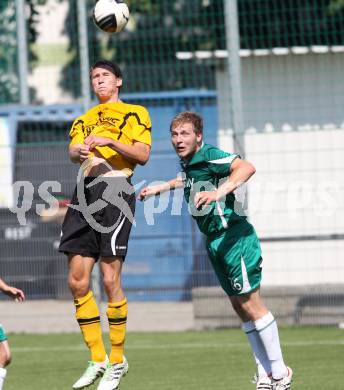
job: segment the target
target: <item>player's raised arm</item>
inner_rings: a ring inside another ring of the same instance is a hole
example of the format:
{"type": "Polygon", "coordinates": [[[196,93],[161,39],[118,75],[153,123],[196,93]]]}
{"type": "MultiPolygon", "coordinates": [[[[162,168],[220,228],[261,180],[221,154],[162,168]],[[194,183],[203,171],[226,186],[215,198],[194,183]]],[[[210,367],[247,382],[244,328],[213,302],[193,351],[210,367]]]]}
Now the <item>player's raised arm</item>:
{"type": "Polygon", "coordinates": [[[148,186],[142,189],[138,197],[139,200],[143,201],[148,198],[155,195],[161,194],[161,193],[173,190],[177,188],[182,188],[183,184],[182,178],[179,176],[162,184],[157,185],[153,186],[148,186]]]}
{"type": "Polygon", "coordinates": [[[239,186],[248,181],[251,176],[256,172],[255,168],[252,164],[247,161],[243,160],[239,158],[234,158],[236,159],[232,162],[229,174],[228,179],[221,184],[215,191],[207,191],[199,192],[195,195],[194,200],[196,208],[224,199],[229,193],[231,193],[236,190],[239,186]]]}
{"type": "Polygon", "coordinates": [[[218,187],[217,192],[217,200],[222,198],[236,189],[241,185],[249,180],[249,179],[256,171],[255,167],[247,161],[243,160],[237,157],[231,164],[230,173],[228,179],[218,187]]]}

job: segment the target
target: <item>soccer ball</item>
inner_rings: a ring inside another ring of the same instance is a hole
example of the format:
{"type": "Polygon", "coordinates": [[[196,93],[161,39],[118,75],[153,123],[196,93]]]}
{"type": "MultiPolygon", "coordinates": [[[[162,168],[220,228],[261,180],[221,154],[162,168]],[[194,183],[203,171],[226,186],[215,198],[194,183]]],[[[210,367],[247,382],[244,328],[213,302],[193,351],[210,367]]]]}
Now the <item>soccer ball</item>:
{"type": "Polygon", "coordinates": [[[127,5],[121,0],[98,0],[95,5],[93,12],[93,20],[97,27],[104,31],[108,33],[117,33],[123,30],[128,22],[129,18],[129,10],[127,5]]]}

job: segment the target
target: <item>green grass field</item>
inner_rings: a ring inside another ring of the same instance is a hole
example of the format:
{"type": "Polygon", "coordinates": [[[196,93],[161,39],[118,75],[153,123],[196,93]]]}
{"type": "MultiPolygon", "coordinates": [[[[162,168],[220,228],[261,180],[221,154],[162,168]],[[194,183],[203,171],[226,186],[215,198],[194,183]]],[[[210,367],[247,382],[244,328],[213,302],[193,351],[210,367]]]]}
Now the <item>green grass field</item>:
{"type": "MultiPolygon", "coordinates": [[[[240,330],[213,331],[169,333],[128,333],[126,353],[130,367],[129,374],[122,380],[120,390],[224,390],[236,389],[245,390],[254,389],[254,385],[250,383],[255,367],[245,337],[240,330]]],[[[5,390],[55,390],[70,389],[73,383],[86,366],[88,355],[79,334],[25,335],[12,334],[9,338],[13,354],[13,361],[8,371],[5,390]]],[[[343,390],[344,331],[336,328],[289,328],[280,330],[285,359],[294,368],[294,381],[293,390],[343,390]]],[[[90,386],[90,390],[96,389],[96,386],[90,386]]]]}

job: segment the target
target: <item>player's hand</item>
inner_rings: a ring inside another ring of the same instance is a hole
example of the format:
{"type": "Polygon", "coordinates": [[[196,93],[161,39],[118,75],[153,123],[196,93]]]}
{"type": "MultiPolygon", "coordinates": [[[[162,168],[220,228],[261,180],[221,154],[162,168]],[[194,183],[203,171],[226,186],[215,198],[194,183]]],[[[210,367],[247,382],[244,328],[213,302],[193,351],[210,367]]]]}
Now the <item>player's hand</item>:
{"type": "Polygon", "coordinates": [[[17,288],[11,286],[7,286],[3,291],[5,294],[12,298],[17,302],[22,302],[25,300],[25,296],[23,291],[17,288]]]}
{"type": "Polygon", "coordinates": [[[218,200],[217,198],[218,196],[217,191],[202,191],[204,192],[199,192],[195,194],[194,199],[195,208],[198,209],[205,205],[208,205],[218,200]]]}
{"type": "Polygon", "coordinates": [[[146,187],[141,190],[138,197],[138,200],[143,201],[150,197],[158,194],[159,192],[159,191],[156,185],[151,187],[146,187]]]}
{"type": "Polygon", "coordinates": [[[89,145],[80,145],[79,150],[78,150],[80,162],[83,162],[89,158],[90,150],[90,149],[89,145]]]}
{"type": "Polygon", "coordinates": [[[89,146],[90,150],[91,150],[97,146],[108,146],[111,140],[108,138],[104,137],[100,137],[92,135],[89,136],[84,139],[84,144],[89,146]]]}

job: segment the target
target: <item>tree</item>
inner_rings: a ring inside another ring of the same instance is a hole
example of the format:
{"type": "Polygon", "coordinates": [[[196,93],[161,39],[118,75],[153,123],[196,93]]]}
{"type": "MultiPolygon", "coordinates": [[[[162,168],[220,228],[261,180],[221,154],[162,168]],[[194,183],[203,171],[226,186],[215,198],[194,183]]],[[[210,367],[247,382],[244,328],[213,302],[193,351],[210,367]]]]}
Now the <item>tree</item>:
{"type": "MultiPolygon", "coordinates": [[[[166,90],[188,88],[215,88],[213,61],[178,61],[175,53],[183,51],[226,49],[223,0],[127,0],[131,13],[131,20],[127,28],[120,34],[108,35],[96,29],[91,20],[91,15],[95,0],[86,0],[89,12],[88,29],[88,38],[91,63],[100,58],[114,60],[122,66],[126,76],[124,91],[129,92],[166,90]]],[[[241,47],[253,49],[260,48],[321,45],[344,45],[344,0],[265,0],[238,0],[241,47]]],[[[0,17],[2,22],[0,26],[0,103],[17,102],[19,93],[15,7],[12,0],[0,0],[0,17]]],[[[76,0],[68,0],[70,7],[65,23],[65,30],[69,38],[70,62],[64,67],[61,82],[63,89],[70,92],[76,97],[80,97],[80,67],[76,0]]],[[[29,47],[29,58],[30,70],[36,65],[37,59],[32,49],[32,44],[37,40],[37,6],[45,4],[47,0],[26,0],[28,15],[27,23],[29,47]]]]}
{"type": "MultiPolygon", "coordinates": [[[[81,81],[80,66],[78,28],[77,1],[69,1],[69,10],[66,17],[65,24],[65,32],[69,39],[68,51],[70,55],[70,61],[62,68],[62,75],[60,85],[63,89],[71,93],[75,97],[80,97],[81,91],[81,81]]],[[[89,60],[91,64],[100,57],[101,46],[98,41],[96,28],[92,22],[92,11],[94,4],[94,0],[86,0],[88,11],[88,31],[89,53],[90,57],[89,60]]]]}
{"type": "MultiPolygon", "coordinates": [[[[13,5],[13,0],[0,0],[0,18],[2,22],[0,26],[0,104],[7,103],[18,102],[19,98],[18,58],[17,28],[16,17],[16,11],[13,5]]],[[[37,58],[31,48],[37,37],[36,27],[38,14],[36,6],[45,4],[47,0],[30,0],[26,2],[28,14],[27,24],[28,34],[27,33],[29,50],[28,57],[30,69],[35,65],[37,58]]],[[[31,89],[30,93],[33,97],[35,91],[31,89]]]]}
{"type": "MultiPolygon", "coordinates": [[[[91,64],[100,57],[118,62],[124,70],[125,76],[125,84],[123,90],[127,92],[152,91],[197,87],[199,83],[196,76],[192,80],[189,75],[196,75],[190,68],[192,64],[182,63],[176,73],[176,52],[186,50],[215,49],[222,36],[223,25],[221,21],[222,5],[223,0],[179,0],[175,1],[161,0],[127,0],[131,13],[131,19],[126,29],[119,34],[108,35],[98,30],[89,18],[88,29],[90,60],[91,64]]],[[[80,96],[80,80],[77,32],[75,28],[77,22],[75,5],[70,3],[70,8],[65,25],[65,31],[70,38],[69,50],[72,55],[70,62],[64,67],[61,85],[76,97],[80,96]]],[[[214,84],[213,73],[208,65],[202,64],[196,64],[200,72],[207,75],[203,80],[203,87],[212,88],[214,84]]],[[[88,1],[90,15],[95,1],[88,1]]]]}
{"type": "MultiPolygon", "coordinates": [[[[223,0],[127,0],[131,13],[131,19],[126,29],[119,34],[108,35],[96,29],[90,18],[88,23],[89,33],[90,63],[101,57],[118,62],[124,70],[125,78],[124,92],[130,92],[171,90],[187,88],[210,89],[215,87],[214,73],[213,69],[215,63],[211,60],[202,60],[178,61],[175,54],[182,51],[226,49],[223,0]]],[[[280,47],[320,45],[342,45],[344,41],[344,0],[238,0],[241,47],[250,49],[280,47]]],[[[80,96],[80,80],[76,18],[75,3],[71,2],[70,12],[66,20],[66,30],[70,38],[70,51],[74,55],[63,71],[62,86],[76,97],[80,96]]],[[[88,4],[90,16],[94,1],[90,0],[88,4]]]]}
{"type": "Polygon", "coordinates": [[[342,11],[344,8],[344,0],[331,0],[329,5],[329,9],[330,13],[334,14],[335,13],[342,11]]]}
{"type": "Polygon", "coordinates": [[[18,100],[18,82],[17,71],[15,66],[17,53],[16,29],[15,8],[9,6],[10,0],[0,2],[0,17],[2,21],[0,25],[0,103],[9,103],[18,100]]]}
{"type": "Polygon", "coordinates": [[[261,48],[301,46],[322,45],[343,45],[344,41],[344,0],[283,0],[283,2],[276,0],[239,0],[240,25],[241,47],[253,49],[261,48]]]}

